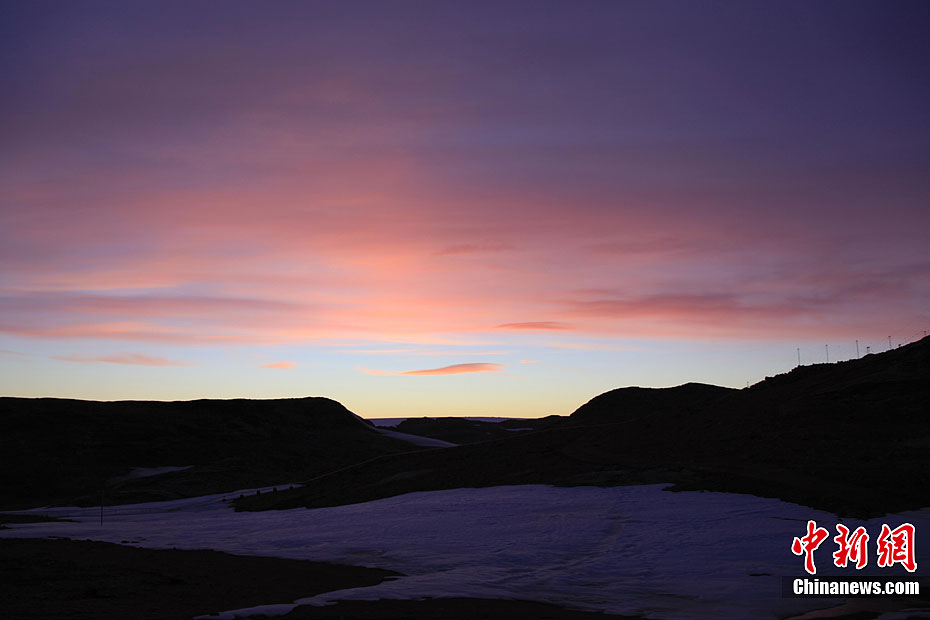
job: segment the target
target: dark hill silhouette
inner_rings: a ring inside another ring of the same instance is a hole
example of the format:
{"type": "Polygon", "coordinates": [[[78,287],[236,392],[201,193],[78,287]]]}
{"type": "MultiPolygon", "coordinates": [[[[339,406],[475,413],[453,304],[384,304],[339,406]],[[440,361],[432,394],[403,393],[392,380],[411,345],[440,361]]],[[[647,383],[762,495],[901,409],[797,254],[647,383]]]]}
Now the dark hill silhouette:
{"type": "Polygon", "coordinates": [[[271,496],[248,498],[237,505],[246,510],[340,505],[421,490],[531,483],[612,485],[633,483],[674,482],[677,488],[740,492],[777,498],[846,515],[872,516],[930,505],[930,338],[898,349],[845,362],[802,367],[739,391],[694,383],[667,389],[626,388],[608,392],[583,405],[567,419],[539,431],[452,448],[386,456],[306,481],[307,486],[271,496]]]}
{"type": "Polygon", "coordinates": [[[627,422],[642,416],[658,416],[678,413],[699,414],[736,390],[729,388],[697,383],[688,383],[683,385],[669,388],[653,388],[631,387],[621,388],[599,395],[575,411],[569,418],[571,425],[590,424],[627,422]]]}
{"type": "Polygon", "coordinates": [[[153,402],[137,401],[103,402],[57,399],[0,398],[0,506],[6,508],[75,503],[82,505],[99,503],[103,486],[107,504],[184,497],[295,481],[381,455],[411,450],[411,444],[384,436],[336,401],[325,398],[262,400],[205,400],[178,402],[153,402]],[[194,466],[189,469],[155,476],[117,481],[135,467],[194,466]]]}

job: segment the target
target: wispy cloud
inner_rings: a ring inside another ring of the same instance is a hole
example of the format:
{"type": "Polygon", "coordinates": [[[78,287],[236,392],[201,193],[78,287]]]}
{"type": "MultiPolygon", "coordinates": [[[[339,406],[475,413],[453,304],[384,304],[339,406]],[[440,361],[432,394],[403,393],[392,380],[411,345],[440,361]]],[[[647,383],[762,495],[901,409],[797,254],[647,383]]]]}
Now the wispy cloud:
{"type": "Polygon", "coordinates": [[[54,359],[62,361],[86,363],[108,363],[130,365],[153,366],[157,367],[176,366],[188,366],[192,363],[168,359],[158,356],[153,356],[135,353],[125,353],[105,356],[80,356],[76,355],[58,356],[54,356],[54,359]]]}
{"type": "Polygon", "coordinates": [[[650,317],[690,318],[730,320],[737,314],[764,316],[766,318],[781,318],[798,315],[805,310],[799,304],[786,302],[781,300],[777,303],[749,303],[738,294],[710,292],[709,293],[689,294],[666,293],[627,298],[589,300],[576,302],[573,312],[580,315],[619,318],[625,318],[645,316],[650,317]]]}
{"type": "Polygon", "coordinates": [[[361,366],[356,368],[362,372],[373,375],[387,375],[420,376],[443,375],[485,372],[501,372],[505,365],[497,363],[463,363],[438,368],[395,372],[362,368],[361,366]]]}
{"type": "Polygon", "coordinates": [[[250,339],[247,336],[197,332],[193,330],[182,330],[149,322],[115,321],[113,322],[85,323],[46,327],[24,327],[0,324],[0,332],[29,337],[60,340],[69,339],[99,339],[181,344],[223,343],[240,342],[250,339]]]}
{"type": "Polygon", "coordinates": [[[507,355],[509,351],[500,350],[496,351],[488,350],[478,351],[439,349],[347,349],[339,351],[340,353],[356,355],[399,355],[422,356],[451,356],[455,355],[496,356],[507,355]]]}
{"type": "Polygon", "coordinates": [[[260,368],[269,369],[291,369],[296,366],[296,362],[290,361],[283,361],[260,366],[260,368]]]}
{"type": "Polygon", "coordinates": [[[549,321],[535,321],[533,322],[522,322],[502,324],[497,326],[497,329],[516,330],[564,330],[573,329],[572,325],[566,323],[549,321]]]}
{"type": "Polygon", "coordinates": [[[435,253],[438,256],[448,256],[470,254],[485,252],[499,252],[503,251],[514,250],[515,246],[508,244],[454,244],[446,247],[435,253]]]}
{"type": "Polygon", "coordinates": [[[520,363],[523,364],[537,363],[538,361],[539,360],[535,360],[525,359],[526,360],[521,360],[520,363]]]}
{"type": "Polygon", "coordinates": [[[24,353],[10,350],[0,349],[0,355],[8,356],[25,357],[29,357],[29,354],[24,353]]]}
{"type": "Polygon", "coordinates": [[[616,345],[608,343],[584,342],[573,342],[569,341],[563,342],[548,341],[539,344],[555,349],[579,350],[586,351],[638,351],[642,349],[637,347],[616,345]]]}

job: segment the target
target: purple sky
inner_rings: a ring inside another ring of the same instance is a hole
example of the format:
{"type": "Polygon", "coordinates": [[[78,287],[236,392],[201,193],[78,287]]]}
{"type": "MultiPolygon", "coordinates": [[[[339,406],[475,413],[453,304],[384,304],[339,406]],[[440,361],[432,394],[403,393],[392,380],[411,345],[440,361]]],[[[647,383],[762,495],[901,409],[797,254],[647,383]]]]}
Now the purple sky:
{"type": "Polygon", "coordinates": [[[854,341],[878,350],[922,336],[930,321],[930,4],[923,2],[563,2],[21,2],[0,7],[0,54],[4,86],[0,101],[0,394],[140,399],[328,394],[369,415],[458,413],[479,415],[564,413],[606,388],[699,380],[737,386],[792,367],[799,346],[805,363],[855,355],[854,341]]]}

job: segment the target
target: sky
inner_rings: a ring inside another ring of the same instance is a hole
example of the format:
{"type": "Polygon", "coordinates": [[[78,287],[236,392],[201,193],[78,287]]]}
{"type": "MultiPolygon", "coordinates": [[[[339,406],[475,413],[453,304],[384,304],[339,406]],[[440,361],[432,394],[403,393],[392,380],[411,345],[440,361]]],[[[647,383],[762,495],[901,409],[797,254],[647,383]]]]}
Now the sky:
{"type": "Polygon", "coordinates": [[[529,2],[350,2],[7,2],[0,9],[0,395],[115,400],[329,396],[365,417],[470,415],[531,417],[568,413],[604,390],[633,385],[660,387],[696,381],[740,388],[798,365],[854,358],[917,340],[930,328],[930,3],[919,2],[529,2]]]}

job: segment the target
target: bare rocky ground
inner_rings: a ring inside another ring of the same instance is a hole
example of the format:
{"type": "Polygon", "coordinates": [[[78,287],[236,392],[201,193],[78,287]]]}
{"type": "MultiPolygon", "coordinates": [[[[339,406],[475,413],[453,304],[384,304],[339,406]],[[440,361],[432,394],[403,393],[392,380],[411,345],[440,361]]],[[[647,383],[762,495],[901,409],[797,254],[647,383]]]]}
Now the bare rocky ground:
{"type": "Polygon", "coordinates": [[[103,402],[57,399],[0,398],[0,509],[7,510],[49,505],[99,505],[102,499],[108,505],[167,500],[292,482],[379,456],[411,450],[411,443],[385,436],[337,402],[326,398],[259,400],[207,400],[172,402],[131,401],[103,402]],[[157,468],[168,466],[188,468],[148,477],[127,477],[135,468],[157,468]]]}

